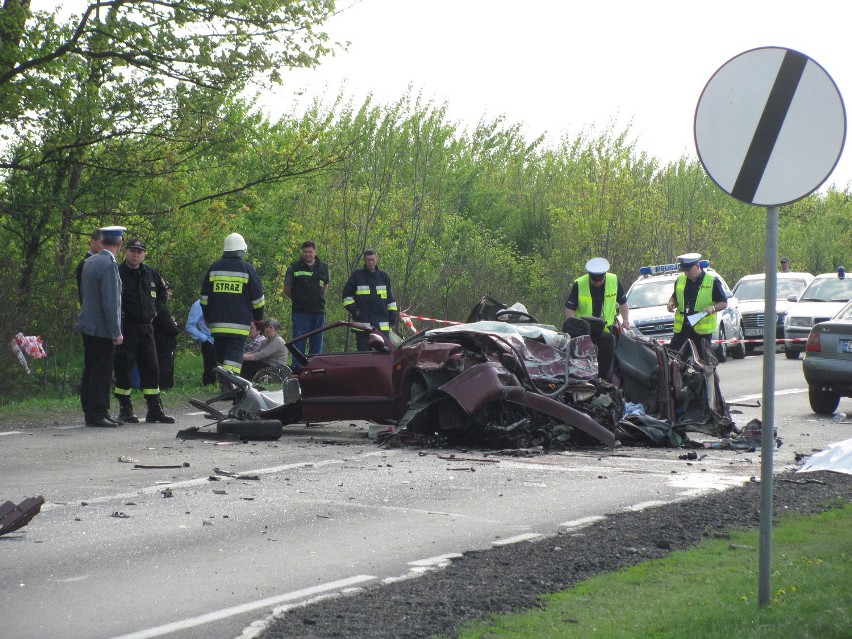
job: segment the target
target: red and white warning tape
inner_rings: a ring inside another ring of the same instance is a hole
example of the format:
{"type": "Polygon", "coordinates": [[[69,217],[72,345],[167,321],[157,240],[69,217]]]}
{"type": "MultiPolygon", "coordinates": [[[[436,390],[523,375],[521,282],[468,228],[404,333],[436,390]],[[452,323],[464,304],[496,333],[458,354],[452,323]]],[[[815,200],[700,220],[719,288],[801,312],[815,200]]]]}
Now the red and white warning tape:
{"type": "Polygon", "coordinates": [[[412,320],[427,321],[441,324],[452,325],[457,325],[462,324],[462,322],[452,321],[416,315],[409,315],[404,311],[400,311],[400,317],[401,321],[414,332],[417,332],[412,320]]]}

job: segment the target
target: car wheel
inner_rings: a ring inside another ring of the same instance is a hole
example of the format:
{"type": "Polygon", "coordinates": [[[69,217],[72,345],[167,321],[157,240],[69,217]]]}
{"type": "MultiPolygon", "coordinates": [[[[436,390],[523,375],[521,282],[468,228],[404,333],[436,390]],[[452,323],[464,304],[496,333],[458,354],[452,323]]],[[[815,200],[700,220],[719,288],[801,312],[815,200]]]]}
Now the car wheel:
{"type": "Polygon", "coordinates": [[[799,351],[795,351],[785,348],[785,357],[792,360],[794,359],[798,359],[800,354],[800,352],[799,351]]]}
{"type": "Polygon", "coordinates": [[[751,353],[756,349],[756,345],[754,344],[745,344],[745,349],[747,353],[751,353]]]}
{"type": "Polygon", "coordinates": [[[741,324],[739,324],[736,338],[740,341],[731,348],[731,356],[736,359],[743,359],[746,354],[746,346],[743,342],[744,338],[744,332],[741,324]]]}
{"type": "Polygon", "coordinates": [[[840,399],[839,395],[830,391],[826,391],[814,386],[809,386],[809,402],[812,410],[819,415],[831,415],[838,407],[840,399]]]}
{"type": "Polygon", "coordinates": [[[725,343],[726,337],[724,327],[720,326],[719,331],[719,342],[714,349],[714,352],[719,363],[724,363],[727,359],[727,344],[725,343]]]}
{"type": "Polygon", "coordinates": [[[276,419],[226,419],[221,421],[217,425],[217,432],[220,434],[230,434],[235,435],[245,440],[276,440],[280,438],[283,432],[283,426],[282,422],[276,419]]]}

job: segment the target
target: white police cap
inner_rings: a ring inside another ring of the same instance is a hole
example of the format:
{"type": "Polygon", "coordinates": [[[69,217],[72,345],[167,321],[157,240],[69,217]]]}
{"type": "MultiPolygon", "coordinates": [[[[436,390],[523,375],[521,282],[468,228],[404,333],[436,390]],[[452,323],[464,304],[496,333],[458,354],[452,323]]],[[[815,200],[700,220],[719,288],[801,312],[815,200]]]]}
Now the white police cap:
{"type": "Polygon", "coordinates": [[[585,270],[592,275],[602,275],[608,272],[611,264],[604,257],[597,257],[589,260],[585,266],[585,270]]]}
{"type": "Polygon", "coordinates": [[[103,236],[123,237],[123,236],[127,229],[122,226],[108,226],[100,229],[103,236]]]}
{"type": "Polygon", "coordinates": [[[685,270],[692,267],[695,263],[699,262],[702,256],[698,253],[688,253],[681,255],[677,256],[681,269],[685,270]]]}

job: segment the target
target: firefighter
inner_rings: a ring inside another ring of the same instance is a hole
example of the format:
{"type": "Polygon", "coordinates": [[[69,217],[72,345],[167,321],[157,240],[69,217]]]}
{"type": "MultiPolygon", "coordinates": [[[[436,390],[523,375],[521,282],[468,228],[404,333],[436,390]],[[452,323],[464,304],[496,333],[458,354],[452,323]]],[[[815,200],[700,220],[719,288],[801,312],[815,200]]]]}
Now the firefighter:
{"type": "Polygon", "coordinates": [[[201,305],[205,321],[213,336],[216,360],[222,367],[239,375],[243,362],[244,348],[252,321],[263,319],[265,301],[262,283],[254,268],[243,259],[247,251],[247,245],[243,236],[238,233],[231,233],[224,240],[222,257],[211,265],[203,279],[201,287],[201,305]]]}
{"type": "Polygon", "coordinates": [[[125,259],[118,269],[122,284],[122,332],[125,340],[116,350],[114,371],[115,375],[115,394],[120,406],[119,419],[125,423],[138,423],[139,419],[134,413],[131,398],[131,371],[135,363],[139,371],[141,388],[147,404],[146,423],[175,423],[175,419],[165,414],[161,403],[159,383],[159,371],[153,324],[158,304],[166,305],[167,292],[163,279],[155,269],[143,263],[147,254],[146,245],[139,239],[131,239],[125,247],[125,259]]]}
{"type": "MultiPolygon", "coordinates": [[[[389,275],[377,267],[377,252],[373,249],[366,249],[363,254],[364,267],[353,270],[342,291],[343,305],[355,321],[369,324],[387,333],[397,324],[397,304],[393,294],[389,275]]],[[[355,330],[358,351],[370,351],[368,332],[355,330]]]]}

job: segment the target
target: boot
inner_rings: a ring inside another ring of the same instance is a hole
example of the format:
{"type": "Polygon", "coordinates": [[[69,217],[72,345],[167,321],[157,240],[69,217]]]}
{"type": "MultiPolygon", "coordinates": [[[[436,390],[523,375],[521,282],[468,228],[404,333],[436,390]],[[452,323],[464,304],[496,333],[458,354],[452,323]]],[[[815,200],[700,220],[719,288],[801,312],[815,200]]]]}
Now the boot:
{"type": "Polygon", "coordinates": [[[118,419],[121,423],[139,423],[139,419],[134,413],[131,397],[127,395],[117,395],[120,408],[118,419]]]}
{"type": "Polygon", "coordinates": [[[169,416],[164,413],[162,403],[159,395],[150,395],[146,397],[147,407],[146,422],[151,423],[159,423],[174,424],[176,420],[174,417],[169,416]]]}

